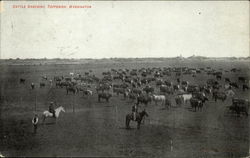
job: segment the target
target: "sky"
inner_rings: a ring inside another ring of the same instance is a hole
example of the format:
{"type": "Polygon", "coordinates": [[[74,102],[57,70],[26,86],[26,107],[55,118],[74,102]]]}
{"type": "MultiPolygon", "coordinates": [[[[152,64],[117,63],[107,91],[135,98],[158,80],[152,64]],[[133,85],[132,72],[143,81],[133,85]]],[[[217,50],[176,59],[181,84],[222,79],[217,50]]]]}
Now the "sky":
{"type": "Polygon", "coordinates": [[[249,1],[204,1],[184,1],[180,2],[174,1],[129,1],[44,1],[2,1],[1,18],[1,50],[0,54],[2,59],[15,58],[114,58],[166,57],[175,57],[180,55],[187,57],[194,55],[198,56],[217,57],[249,57],[249,1]],[[62,9],[54,8],[48,8],[47,5],[88,5],[92,8],[66,8],[62,9]],[[13,8],[13,5],[44,5],[46,8],[13,8]]]}

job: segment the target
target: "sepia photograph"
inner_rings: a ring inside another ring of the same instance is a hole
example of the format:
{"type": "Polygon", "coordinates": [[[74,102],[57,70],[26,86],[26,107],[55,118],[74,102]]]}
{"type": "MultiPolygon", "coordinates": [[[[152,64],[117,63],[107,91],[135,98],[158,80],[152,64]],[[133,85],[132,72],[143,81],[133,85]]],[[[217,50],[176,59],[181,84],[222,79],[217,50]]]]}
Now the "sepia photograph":
{"type": "Polygon", "coordinates": [[[125,1],[101,1],[97,0],[89,1],[34,1],[11,0],[0,2],[0,18],[1,24],[0,43],[0,157],[138,157],[161,158],[250,158],[249,108],[250,104],[250,42],[249,38],[250,18],[249,11],[250,5],[249,1],[125,1]]]}

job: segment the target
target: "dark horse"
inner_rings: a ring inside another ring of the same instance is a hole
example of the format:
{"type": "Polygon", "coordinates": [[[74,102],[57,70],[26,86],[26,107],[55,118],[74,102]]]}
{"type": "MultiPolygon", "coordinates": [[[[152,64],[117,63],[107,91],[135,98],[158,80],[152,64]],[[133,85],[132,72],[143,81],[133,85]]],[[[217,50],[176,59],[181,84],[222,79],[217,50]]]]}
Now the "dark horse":
{"type": "MultiPolygon", "coordinates": [[[[137,125],[137,129],[140,129],[140,125],[142,120],[143,120],[144,116],[148,116],[147,117],[149,116],[145,110],[145,108],[143,111],[139,112],[136,116],[137,125]]],[[[126,117],[126,128],[128,129],[131,127],[129,125],[131,120],[133,120],[133,114],[131,113],[132,114],[127,114],[126,117]]]]}

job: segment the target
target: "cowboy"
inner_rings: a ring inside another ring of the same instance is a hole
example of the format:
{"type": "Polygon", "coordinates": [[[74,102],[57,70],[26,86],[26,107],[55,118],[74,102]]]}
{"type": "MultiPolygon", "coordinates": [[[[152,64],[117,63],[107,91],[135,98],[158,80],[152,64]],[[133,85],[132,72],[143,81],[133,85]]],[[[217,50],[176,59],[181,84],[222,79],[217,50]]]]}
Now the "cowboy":
{"type": "Polygon", "coordinates": [[[55,113],[54,104],[55,103],[51,102],[50,101],[49,112],[53,114],[53,117],[55,117],[55,113]]]}
{"type": "Polygon", "coordinates": [[[33,119],[32,118],[32,123],[34,127],[34,133],[36,133],[38,121],[38,115],[36,113],[33,119]]]}
{"type": "Polygon", "coordinates": [[[138,105],[136,103],[132,106],[132,110],[133,120],[136,121],[136,115],[138,111],[138,105]]]}

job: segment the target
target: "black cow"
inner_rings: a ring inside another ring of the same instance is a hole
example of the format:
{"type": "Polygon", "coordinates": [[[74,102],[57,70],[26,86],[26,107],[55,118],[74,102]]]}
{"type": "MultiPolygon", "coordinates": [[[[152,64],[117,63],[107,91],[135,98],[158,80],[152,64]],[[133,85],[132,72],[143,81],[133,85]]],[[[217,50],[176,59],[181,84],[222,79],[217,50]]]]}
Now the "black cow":
{"type": "Polygon", "coordinates": [[[199,108],[201,110],[203,106],[202,100],[201,102],[199,99],[195,98],[191,98],[190,101],[191,107],[195,109],[195,112],[197,107],[199,111],[199,108]]]}
{"type": "Polygon", "coordinates": [[[244,77],[238,77],[238,81],[241,82],[246,82],[246,78],[244,77]]]}
{"type": "Polygon", "coordinates": [[[40,88],[45,87],[45,83],[41,82],[43,83],[40,83],[40,88]]]}
{"type": "Polygon", "coordinates": [[[25,84],[25,79],[21,78],[20,77],[20,82],[19,80],[20,84],[25,84]]]}
{"type": "Polygon", "coordinates": [[[236,82],[232,82],[230,83],[229,84],[229,85],[235,88],[239,88],[238,84],[236,82]]]}
{"type": "Polygon", "coordinates": [[[245,84],[242,85],[243,91],[250,89],[249,88],[249,86],[245,84]]]}
{"type": "Polygon", "coordinates": [[[109,93],[101,92],[103,93],[98,93],[98,102],[102,101],[101,100],[101,99],[105,99],[107,103],[108,101],[109,103],[109,99],[113,96],[109,93]]]}
{"type": "Polygon", "coordinates": [[[137,96],[137,105],[139,105],[141,103],[146,105],[147,106],[149,102],[150,104],[152,100],[151,97],[142,95],[141,94],[138,98],[137,96]]]}

